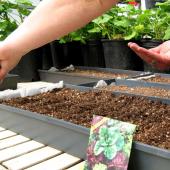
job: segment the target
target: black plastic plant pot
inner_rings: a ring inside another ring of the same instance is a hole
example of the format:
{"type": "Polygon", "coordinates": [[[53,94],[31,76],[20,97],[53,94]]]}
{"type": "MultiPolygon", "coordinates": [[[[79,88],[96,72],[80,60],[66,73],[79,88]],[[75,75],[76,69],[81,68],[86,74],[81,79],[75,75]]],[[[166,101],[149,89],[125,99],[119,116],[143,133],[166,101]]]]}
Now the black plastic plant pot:
{"type": "Polygon", "coordinates": [[[144,39],[141,39],[139,43],[139,45],[143,47],[148,49],[156,47],[164,42],[160,40],[144,39]]]}
{"type": "Polygon", "coordinates": [[[155,0],[145,0],[146,8],[146,9],[150,9],[154,7],[156,2],[155,0]]]}
{"type": "Polygon", "coordinates": [[[71,48],[69,46],[70,42],[68,45],[68,43],[64,43],[64,44],[59,43],[59,41],[55,41],[50,43],[52,56],[53,64],[53,66],[59,69],[63,68],[71,64],[71,50],[70,52],[71,48]]]}
{"type": "MultiPolygon", "coordinates": [[[[74,74],[74,72],[53,72],[45,70],[39,70],[40,79],[43,81],[51,82],[55,83],[62,80],[66,83],[76,85],[84,84],[89,83],[96,82],[102,79],[106,80],[111,78],[108,78],[96,77],[89,75],[90,76],[86,76],[74,74]]],[[[121,74],[126,74],[131,77],[132,76],[138,75],[142,73],[141,72],[128,70],[112,69],[107,68],[89,67],[75,67],[81,70],[91,70],[98,71],[99,73],[101,72],[121,74]]]]}
{"type": "Polygon", "coordinates": [[[52,55],[51,48],[50,44],[48,44],[46,45],[42,47],[41,46],[42,52],[42,69],[46,69],[45,70],[49,69],[53,66],[52,55]]]}
{"type": "Polygon", "coordinates": [[[0,90],[3,91],[1,90],[12,89],[16,89],[17,87],[17,83],[21,82],[20,81],[20,77],[17,75],[12,74],[8,74],[4,79],[2,83],[0,85],[0,90]]]}
{"type": "Polygon", "coordinates": [[[39,79],[38,69],[42,69],[42,49],[40,48],[35,50],[34,50],[30,52],[24,56],[22,58],[18,64],[10,73],[12,74],[16,74],[20,76],[21,81],[38,81],[39,79]]]}
{"type": "Polygon", "coordinates": [[[77,41],[61,44],[58,42],[60,41],[54,41],[50,43],[52,56],[53,66],[59,69],[69,66],[70,64],[77,65],[83,65],[83,59],[81,51],[81,46],[80,42],[75,42],[77,41]]]}
{"type": "Polygon", "coordinates": [[[68,42],[70,43],[63,44],[64,53],[64,57],[67,61],[67,65],[65,66],[67,66],[71,64],[80,66],[83,65],[83,59],[81,51],[81,43],[77,41],[78,42],[74,41],[72,42],[68,42]]]}
{"type": "Polygon", "coordinates": [[[111,68],[118,69],[135,70],[143,70],[143,63],[141,59],[128,47],[128,41],[120,40],[102,40],[104,52],[105,61],[106,67],[111,68]]]}
{"type": "Polygon", "coordinates": [[[65,67],[68,63],[67,64],[64,57],[63,44],[60,44],[59,41],[54,41],[50,43],[51,53],[52,57],[53,67],[57,68],[61,68],[65,67]]]}
{"type": "MultiPolygon", "coordinates": [[[[88,143],[89,137],[89,129],[81,126],[77,125],[61,120],[47,116],[41,115],[34,112],[27,111],[3,105],[0,105],[0,121],[4,128],[10,129],[18,134],[21,134],[32,139],[35,139],[36,141],[50,145],[58,150],[61,150],[74,156],[78,157],[82,159],[86,159],[86,151],[88,143]],[[9,121],[3,121],[7,119],[9,121]]],[[[138,142],[134,141],[132,148],[132,153],[130,159],[129,166],[128,170],[169,170],[170,164],[170,151],[138,142]]],[[[68,86],[66,87],[76,88],[76,86],[68,86]]],[[[86,90],[84,87],[82,90],[86,90]]],[[[80,87],[77,88],[80,89],[80,87]]]]}
{"type": "MultiPolygon", "coordinates": [[[[170,89],[170,85],[169,83],[151,82],[146,81],[143,79],[144,80],[132,79],[134,80],[130,79],[116,79],[115,81],[116,85],[123,85],[133,87],[155,87],[164,89],[168,89],[168,90],[170,89]]],[[[157,73],[154,75],[158,75],[162,77],[169,78],[170,78],[170,75],[166,74],[157,73]]]]}
{"type": "Polygon", "coordinates": [[[100,40],[90,40],[92,41],[87,41],[87,43],[86,44],[82,44],[81,46],[82,54],[84,62],[84,66],[97,67],[105,67],[105,63],[103,49],[102,44],[100,40]]]}

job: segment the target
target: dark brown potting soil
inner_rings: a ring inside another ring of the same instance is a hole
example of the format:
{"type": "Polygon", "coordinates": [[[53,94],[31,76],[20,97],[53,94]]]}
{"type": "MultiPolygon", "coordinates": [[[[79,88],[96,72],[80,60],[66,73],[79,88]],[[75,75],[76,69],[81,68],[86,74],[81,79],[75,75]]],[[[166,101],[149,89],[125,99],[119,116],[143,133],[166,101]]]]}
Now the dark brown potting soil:
{"type": "Polygon", "coordinates": [[[115,96],[107,91],[98,91],[82,92],[77,90],[67,89],[63,89],[61,90],[55,90],[55,91],[42,94],[31,97],[19,98],[6,101],[1,101],[1,103],[36,112],[54,117],[68,121],[83,126],[90,127],[91,120],[93,115],[99,115],[109,117],[138,125],[136,133],[134,138],[138,141],[159,147],[163,148],[170,149],[170,105],[163,104],[156,102],[150,101],[146,99],[132,96],[115,96]]]}
{"type": "Polygon", "coordinates": [[[152,96],[164,98],[170,98],[170,90],[163,89],[159,88],[151,87],[136,87],[120,86],[111,85],[109,86],[101,88],[104,90],[113,91],[121,91],[130,93],[134,94],[138,94],[148,96],[152,96]]]}
{"type": "Polygon", "coordinates": [[[92,70],[86,70],[76,69],[73,71],[68,71],[66,72],[74,73],[76,75],[86,76],[89,77],[89,76],[91,77],[106,78],[112,78],[112,79],[120,77],[118,78],[125,78],[129,76],[127,74],[123,74],[122,72],[122,74],[107,72],[92,70]]]}
{"type": "Polygon", "coordinates": [[[146,81],[150,82],[161,83],[170,83],[170,78],[166,77],[156,76],[157,77],[153,77],[146,80],[146,81]]]}

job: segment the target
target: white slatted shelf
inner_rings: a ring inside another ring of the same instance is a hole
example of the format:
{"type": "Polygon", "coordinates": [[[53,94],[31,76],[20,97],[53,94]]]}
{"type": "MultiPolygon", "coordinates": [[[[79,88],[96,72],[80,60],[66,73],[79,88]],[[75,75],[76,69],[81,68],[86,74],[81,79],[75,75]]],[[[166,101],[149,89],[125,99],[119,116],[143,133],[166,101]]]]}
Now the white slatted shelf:
{"type": "Polygon", "coordinates": [[[67,169],[68,170],[83,170],[85,162],[84,160],[83,162],[81,162],[67,169]]]}
{"type": "Polygon", "coordinates": [[[3,162],[3,166],[4,165],[9,169],[15,170],[19,170],[24,168],[29,167],[35,164],[39,164],[38,163],[46,160],[62,152],[60,151],[59,151],[53,148],[47,146],[43,148],[29,153],[21,156],[14,159],[8,160],[10,161],[3,162]]]}
{"type": "MultiPolygon", "coordinates": [[[[68,170],[79,170],[83,169],[84,165],[84,161],[80,162],[81,160],[78,158],[58,150],[48,146],[46,146],[43,144],[25,137],[21,135],[18,135],[0,140],[0,160],[1,164],[0,166],[0,170],[9,170],[7,169],[15,170],[19,170],[27,168],[27,170],[37,170],[52,169],[54,168],[58,170],[65,169],[69,166],[68,170]]],[[[10,131],[6,134],[16,134],[11,131],[10,131]]]]}
{"type": "Polygon", "coordinates": [[[2,127],[0,127],[0,132],[6,130],[2,127]]]}
{"type": "Polygon", "coordinates": [[[0,140],[10,137],[16,135],[16,133],[9,130],[4,131],[0,132],[0,140]]]}
{"type": "Polygon", "coordinates": [[[37,117],[27,117],[24,112],[22,115],[19,111],[5,109],[7,108],[0,107],[0,170],[18,170],[22,169],[33,170],[61,170],[65,169],[72,170],[79,170],[83,168],[84,164],[83,160],[85,154],[84,151],[86,146],[87,140],[86,136],[79,134],[75,131],[66,127],[61,126],[47,120],[43,118],[43,121],[38,119],[37,117]],[[72,137],[68,140],[68,136],[72,137]],[[68,152],[66,153],[62,151],[68,152]]]}
{"type": "Polygon", "coordinates": [[[0,151],[0,162],[2,162],[13,158],[19,156],[23,154],[25,154],[29,152],[33,151],[40,148],[44,146],[44,145],[38,142],[34,141],[28,141],[28,142],[21,144],[17,145],[13,147],[8,148],[0,151]]]}
{"type": "Polygon", "coordinates": [[[30,139],[24,136],[20,135],[10,130],[7,130],[1,127],[0,128],[0,160],[1,164],[0,166],[0,170],[9,170],[7,169],[15,170],[19,170],[27,168],[27,169],[32,170],[39,170],[50,169],[54,168],[59,170],[68,168],[69,167],[70,170],[79,170],[83,168],[84,162],[79,163],[80,159],[78,158],[53,148],[45,145],[36,141],[30,139]]]}
{"type": "Polygon", "coordinates": [[[45,169],[49,170],[47,169],[51,170],[53,169],[57,170],[61,170],[66,168],[78,162],[79,160],[80,162],[80,159],[71,155],[70,155],[66,153],[62,154],[53,158],[43,162],[27,169],[28,170],[47,170],[45,169]]]}
{"type": "Polygon", "coordinates": [[[21,135],[16,135],[18,136],[14,136],[1,140],[0,141],[0,150],[13,146],[27,141],[31,139],[25,137],[21,135]]]}
{"type": "Polygon", "coordinates": [[[0,170],[8,170],[6,168],[0,165],[0,170]]]}

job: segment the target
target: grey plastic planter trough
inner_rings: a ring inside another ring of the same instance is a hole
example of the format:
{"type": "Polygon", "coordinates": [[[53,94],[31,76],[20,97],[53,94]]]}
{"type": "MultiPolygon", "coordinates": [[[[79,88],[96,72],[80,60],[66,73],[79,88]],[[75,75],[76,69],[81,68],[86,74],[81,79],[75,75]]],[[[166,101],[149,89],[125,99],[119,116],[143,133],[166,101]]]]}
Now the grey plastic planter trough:
{"type": "MultiPolygon", "coordinates": [[[[155,101],[159,101],[166,104],[170,104],[170,98],[166,98],[153,96],[148,96],[135,93],[131,93],[124,91],[113,91],[113,94],[118,95],[126,95],[131,96],[144,97],[150,100],[155,101]]],[[[96,82],[91,82],[93,83],[89,83],[78,85],[81,86],[83,89],[83,87],[86,88],[92,88],[98,83],[96,82]]],[[[128,81],[126,81],[129,83],[125,84],[127,82],[124,81],[122,82],[126,82],[123,85],[127,85],[128,87],[132,87],[136,86],[135,87],[139,86],[142,87],[142,85],[138,83],[137,83],[134,85],[133,81],[132,83],[128,81]]],[[[113,81],[113,79],[108,79],[110,80],[105,80],[105,81],[108,85],[112,83],[113,85],[117,85],[120,84],[115,82],[113,83],[113,81]]],[[[99,88],[93,90],[102,90],[102,87],[101,89],[99,88]]]]}
{"type": "Polygon", "coordinates": [[[8,74],[4,79],[2,83],[1,85],[0,83],[0,90],[12,89],[16,89],[17,88],[17,84],[20,80],[20,77],[17,75],[12,74],[8,74]]]}
{"type": "MultiPolygon", "coordinates": [[[[39,70],[39,73],[41,81],[44,81],[51,82],[55,83],[62,80],[66,83],[76,85],[84,84],[94,82],[98,82],[96,81],[103,79],[101,78],[92,76],[86,76],[78,75],[73,73],[63,72],[52,72],[45,70],[39,70]]],[[[143,72],[137,71],[126,70],[116,69],[103,68],[91,67],[75,67],[82,70],[93,70],[101,72],[116,73],[121,74],[125,74],[129,75],[129,77],[138,75],[143,72]]],[[[103,78],[105,80],[110,79],[108,78],[103,78]]]]}
{"type": "MultiPolygon", "coordinates": [[[[139,80],[135,79],[137,80],[133,79],[135,80],[123,79],[116,79],[115,81],[116,85],[124,85],[132,87],[138,87],[136,86],[140,87],[138,86],[143,87],[154,87],[166,89],[170,89],[170,84],[166,83],[154,82],[148,82],[144,80],[139,80]]],[[[169,78],[170,80],[170,75],[168,74],[163,74],[155,73],[155,75],[158,75],[162,77],[169,78]]]]}
{"type": "MultiPolygon", "coordinates": [[[[55,148],[63,151],[73,155],[82,159],[86,159],[86,150],[88,142],[89,134],[89,129],[65,121],[50,117],[27,111],[3,105],[0,105],[0,125],[8,129],[12,129],[13,131],[24,135],[27,137],[35,139],[37,141],[42,142],[55,148]]],[[[144,144],[139,142],[133,142],[132,153],[129,166],[129,170],[169,170],[170,164],[170,151],[163,149],[144,144]]],[[[90,88],[71,86],[67,87],[85,90],[91,89],[90,88]]]]}

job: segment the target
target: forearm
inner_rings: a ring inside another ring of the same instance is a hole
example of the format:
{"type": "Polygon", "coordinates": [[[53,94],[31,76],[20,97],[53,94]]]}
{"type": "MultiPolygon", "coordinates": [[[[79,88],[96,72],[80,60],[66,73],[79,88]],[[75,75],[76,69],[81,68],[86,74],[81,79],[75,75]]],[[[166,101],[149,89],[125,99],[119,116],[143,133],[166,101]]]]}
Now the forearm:
{"type": "Polygon", "coordinates": [[[23,55],[31,50],[39,47],[45,44],[63,36],[74,30],[81,27],[107,10],[113,6],[116,2],[116,0],[44,0],[31,14],[18,29],[11,34],[4,42],[8,49],[15,50],[14,54],[15,53],[19,53],[19,55],[23,55]]]}

